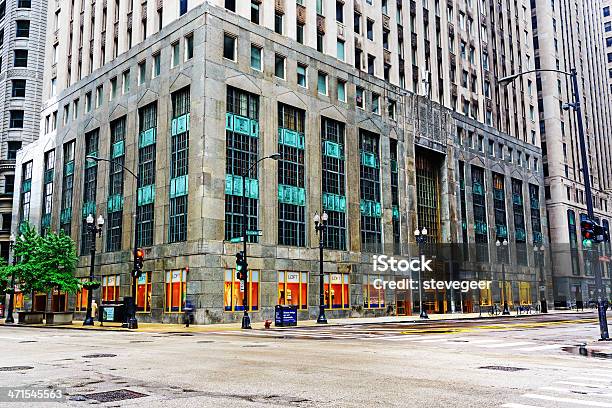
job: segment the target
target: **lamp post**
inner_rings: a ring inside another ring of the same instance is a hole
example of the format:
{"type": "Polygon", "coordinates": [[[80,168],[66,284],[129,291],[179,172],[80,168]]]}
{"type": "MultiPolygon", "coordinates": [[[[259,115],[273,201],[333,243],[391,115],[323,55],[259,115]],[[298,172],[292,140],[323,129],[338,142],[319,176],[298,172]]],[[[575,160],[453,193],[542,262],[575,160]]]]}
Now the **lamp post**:
{"type": "MultiPolygon", "coordinates": [[[[94,224],[94,217],[90,213],[86,219],[86,224],[87,230],[90,235],[90,258],[89,281],[93,283],[94,277],[94,267],[96,247],[96,235],[101,236],[104,223],[104,219],[101,214],[97,220],[97,225],[94,224]]],[[[93,288],[89,286],[88,293],[86,316],[83,325],[86,326],[94,326],[94,320],[92,314],[93,288]]]]}
{"type": "MultiPolygon", "coordinates": [[[[417,243],[419,251],[419,261],[422,255],[422,245],[426,242],[427,236],[427,229],[423,227],[420,231],[417,227],[414,232],[415,239],[417,243]]],[[[419,268],[419,293],[420,313],[419,317],[423,319],[427,319],[429,318],[426,311],[423,307],[422,292],[422,268],[419,268]]]]}
{"type": "MultiPolygon", "coordinates": [[[[561,107],[565,110],[572,108],[576,114],[576,120],[578,131],[584,188],[586,201],[587,213],[590,220],[594,219],[592,195],[589,172],[589,163],[587,155],[581,106],[577,72],[575,68],[571,68],[569,72],[555,69],[538,69],[521,72],[502,78],[497,82],[501,85],[506,85],[515,79],[525,74],[541,72],[553,72],[571,77],[574,97],[574,103],[564,103],[561,107]]],[[[600,332],[600,340],[604,341],[609,340],[608,326],[606,312],[608,306],[607,301],[603,295],[603,284],[599,262],[596,251],[589,251],[587,255],[591,257],[594,268],[595,279],[597,291],[597,303],[600,332]]]]}
{"type": "Polygon", "coordinates": [[[278,160],[283,156],[279,153],[274,153],[274,154],[261,158],[256,161],[245,170],[242,176],[243,180],[242,197],[241,201],[242,207],[242,217],[243,231],[242,238],[243,242],[244,266],[243,265],[244,273],[244,287],[243,302],[244,312],[241,327],[243,329],[251,329],[250,318],[248,314],[249,297],[248,280],[247,244],[248,238],[248,213],[246,191],[246,179],[250,177],[251,171],[262,161],[267,159],[278,160]]]}
{"type": "MultiPolygon", "coordinates": [[[[14,307],[15,285],[15,275],[14,270],[11,275],[11,279],[9,297],[9,301],[7,311],[7,316],[5,320],[5,324],[13,324],[14,322],[13,311],[14,307]]],[[[14,253],[15,239],[16,239],[14,234],[11,234],[10,238],[9,247],[13,254],[12,261],[12,265],[15,266],[16,264],[16,258],[14,253]]]]}
{"type": "Polygon", "coordinates": [[[319,315],[317,319],[317,323],[322,324],[327,324],[325,313],[324,279],[323,262],[323,256],[325,233],[327,225],[328,215],[324,210],[321,216],[315,212],[313,219],[315,226],[315,231],[319,233],[319,268],[320,288],[319,292],[320,297],[319,308],[319,315]]]}
{"type": "Polygon", "coordinates": [[[539,267],[540,277],[538,285],[539,285],[538,291],[540,298],[540,309],[541,313],[548,313],[545,291],[544,286],[545,288],[544,265],[545,260],[544,255],[545,248],[542,244],[539,248],[536,243],[534,247],[534,254],[536,254],[538,258],[537,262],[539,267]]]}
{"type": "MultiPolygon", "coordinates": [[[[502,295],[503,309],[502,315],[510,315],[508,304],[506,296],[506,290],[505,267],[505,255],[502,261],[502,292],[501,290],[502,295]]],[[[504,255],[506,254],[508,242],[505,238],[502,242],[498,238],[495,245],[498,249],[502,249],[504,251],[504,255]]]]}
{"type": "MultiPolygon", "coordinates": [[[[136,316],[136,294],[138,274],[136,265],[137,261],[138,244],[137,223],[137,207],[136,198],[135,198],[134,213],[133,215],[134,219],[134,230],[133,253],[132,285],[131,295],[132,297],[132,310],[128,311],[129,315],[128,322],[128,329],[138,329],[138,324],[136,316]]],[[[119,166],[133,177],[135,181],[135,197],[137,197],[137,190],[139,182],[139,177],[122,164],[111,160],[90,155],[86,155],[86,160],[95,161],[95,162],[104,161],[119,166]]]]}

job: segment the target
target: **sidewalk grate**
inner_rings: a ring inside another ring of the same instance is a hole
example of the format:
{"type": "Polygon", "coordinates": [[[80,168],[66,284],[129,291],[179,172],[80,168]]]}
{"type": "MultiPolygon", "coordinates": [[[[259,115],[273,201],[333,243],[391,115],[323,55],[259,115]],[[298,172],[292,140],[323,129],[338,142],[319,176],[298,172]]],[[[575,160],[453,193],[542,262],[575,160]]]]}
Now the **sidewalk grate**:
{"type": "Polygon", "coordinates": [[[113,402],[126,400],[139,398],[149,396],[146,394],[124,389],[123,389],[109,391],[79,395],[88,399],[95,400],[101,402],[113,402]]]}
{"type": "Polygon", "coordinates": [[[510,372],[527,370],[529,370],[525,368],[506,366],[481,366],[483,367],[479,367],[479,369],[485,369],[502,371],[506,371],[510,372]]]}
{"type": "Polygon", "coordinates": [[[3,372],[10,371],[16,371],[29,370],[34,368],[31,366],[3,366],[5,367],[0,367],[0,371],[5,371],[3,372]]]}

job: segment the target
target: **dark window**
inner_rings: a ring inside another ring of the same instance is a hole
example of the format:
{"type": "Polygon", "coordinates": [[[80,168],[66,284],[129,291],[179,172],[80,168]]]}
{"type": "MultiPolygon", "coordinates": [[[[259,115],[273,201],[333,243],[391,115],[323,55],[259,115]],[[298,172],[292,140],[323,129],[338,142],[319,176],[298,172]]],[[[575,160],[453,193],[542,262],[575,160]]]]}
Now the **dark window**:
{"type": "Polygon", "coordinates": [[[236,6],[236,1],[234,0],[225,0],[225,8],[231,11],[235,12],[236,6]]]}
{"type": "Polygon", "coordinates": [[[226,34],[224,34],[223,55],[223,57],[230,60],[235,61],[236,39],[236,37],[226,34]]]}
{"type": "MultiPolygon", "coordinates": [[[[172,132],[171,142],[170,173],[171,182],[176,187],[170,193],[169,226],[169,241],[174,242],[185,241],[187,238],[187,192],[189,132],[186,127],[183,129],[178,129],[178,124],[176,131],[172,132]],[[179,189],[179,185],[185,188],[179,189]]],[[[190,89],[187,87],[172,94],[173,120],[180,121],[187,118],[190,111],[190,89]]]]}
{"type": "Polygon", "coordinates": [[[357,13],[354,13],[354,32],[359,34],[361,29],[361,24],[360,26],[361,18],[361,14],[357,13]]]}
{"type": "Polygon", "coordinates": [[[336,1],[336,20],[341,23],[345,22],[344,21],[344,2],[338,1],[336,1]]]}
{"type": "Polygon", "coordinates": [[[380,168],[379,135],[360,129],[360,194],[361,224],[361,234],[362,250],[366,252],[379,252],[382,241],[382,225],[381,221],[382,213],[380,182],[380,168]]]}
{"type": "Polygon", "coordinates": [[[180,0],[180,14],[181,16],[185,14],[187,12],[188,8],[188,1],[186,0],[180,0]]]}
{"type": "Polygon", "coordinates": [[[18,0],[18,8],[31,8],[31,0],[18,0]]]}
{"type": "MultiPolygon", "coordinates": [[[[80,251],[81,255],[86,255],[90,249],[91,245],[91,235],[87,229],[86,217],[90,214],[96,219],[96,207],[97,173],[98,167],[96,161],[88,161],[84,159],[85,164],[82,205],[81,246],[80,251]]],[[[99,138],[99,128],[85,134],[85,152],[84,156],[91,155],[97,155],[99,138]]]]}
{"type": "Polygon", "coordinates": [[[51,150],[44,153],[44,177],[42,210],[41,225],[41,229],[42,235],[46,235],[51,224],[51,216],[53,205],[54,180],[55,150],[51,150]]]}
{"type": "Polygon", "coordinates": [[[3,213],[2,215],[1,213],[2,221],[2,230],[5,231],[10,231],[11,227],[12,215],[11,213],[3,213]]]}
{"type": "Polygon", "coordinates": [[[10,117],[9,128],[23,128],[24,120],[24,111],[22,110],[11,110],[10,113],[10,117]]]}
{"type": "Polygon", "coordinates": [[[107,241],[107,251],[117,251],[121,249],[122,221],[122,211],[108,212],[106,224],[107,223],[106,229],[107,241]]]}
{"type": "Polygon", "coordinates": [[[123,203],[124,171],[123,166],[126,158],[124,154],[125,148],[126,120],[125,116],[110,123],[110,140],[111,144],[110,149],[111,163],[109,166],[109,187],[107,204],[108,212],[106,250],[110,252],[121,250],[122,223],[123,203]]]}
{"type": "Polygon", "coordinates": [[[140,137],[139,141],[138,158],[138,186],[139,188],[137,214],[137,241],[139,246],[151,246],[153,242],[154,208],[154,195],[156,156],[156,145],[157,107],[156,103],[152,103],[140,109],[139,122],[140,137]]]}
{"type": "Polygon", "coordinates": [[[367,31],[367,37],[368,39],[373,41],[374,37],[373,32],[374,21],[369,19],[367,19],[367,27],[366,25],[367,31]]]}
{"type": "Polygon", "coordinates": [[[279,34],[283,34],[283,15],[278,13],[275,13],[274,22],[274,26],[275,32],[279,34]]]}
{"type": "Polygon", "coordinates": [[[14,175],[7,175],[5,176],[4,193],[7,194],[12,194],[14,191],[14,175]]]}
{"type": "Polygon", "coordinates": [[[7,2],[4,1],[0,2],[0,19],[4,18],[5,17],[6,9],[6,3],[7,2]]]}
{"type": "Polygon", "coordinates": [[[26,80],[22,79],[15,79],[13,80],[12,81],[12,97],[25,97],[26,85],[26,80]]]}
{"type": "Polygon", "coordinates": [[[21,149],[22,143],[21,141],[9,141],[7,142],[8,148],[7,155],[7,159],[12,160],[16,159],[16,155],[18,150],[21,149]]]}
{"type": "Polygon", "coordinates": [[[260,6],[259,2],[255,1],[251,1],[251,22],[258,24],[260,23],[260,6]]]}
{"type": "Polygon", "coordinates": [[[16,37],[21,38],[28,38],[29,36],[30,25],[30,21],[28,20],[17,20],[16,23],[16,37]]]}
{"type": "Polygon", "coordinates": [[[14,50],[14,67],[27,67],[28,59],[28,50],[19,49],[15,49],[17,50],[14,50]]]}
{"type": "Polygon", "coordinates": [[[472,182],[472,190],[475,236],[477,262],[488,262],[489,258],[488,247],[488,230],[486,208],[484,171],[481,167],[473,166],[471,168],[472,182]]]}
{"type": "Polygon", "coordinates": [[[345,124],[334,120],[323,117],[321,122],[322,164],[322,178],[323,208],[328,214],[328,221],[325,233],[325,246],[333,249],[346,250],[346,188],[345,165],[345,124]]]}
{"type": "Polygon", "coordinates": [[[72,207],[72,199],[74,174],[74,167],[75,141],[71,141],[64,144],[63,151],[63,172],[62,193],[61,202],[60,227],[66,234],[70,235],[71,231],[72,207]]]}
{"type": "Polygon", "coordinates": [[[194,47],[194,39],[193,34],[191,34],[185,37],[185,60],[189,60],[189,59],[193,58],[193,54],[194,50],[193,45],[194,47]]]}
{"type": "Polygon", "coordinates": [[[20,209],[20,221],[25,221],[29,220],[30,210],[31,189],[32,173],[32,160],[22,165],[22,181],[21,186],[20,209]]]}

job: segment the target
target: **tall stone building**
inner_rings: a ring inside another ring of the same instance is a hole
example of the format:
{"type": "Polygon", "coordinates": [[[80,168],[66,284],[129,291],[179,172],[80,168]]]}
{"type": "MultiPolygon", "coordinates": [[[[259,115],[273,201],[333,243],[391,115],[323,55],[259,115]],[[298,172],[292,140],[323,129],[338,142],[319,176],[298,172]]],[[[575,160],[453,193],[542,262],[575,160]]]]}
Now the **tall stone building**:
{"type": "Polygon", "coordinates": [[[21,147],[37,139],[39,134],[40,111],[42,92],[47,2],[35,0],[1,0],[0,5],[0,179],[0,257],[7,261],[9,257],[9,239],[11,227],[11,219],[16,154],[21,147]]]}
{"type": "Polygon", "coordinates": [[[607,63],[608,73],[608,77],[609,91],[612,95],[612,0],[607,0],[603,1],[602,10],[603,23],[604,27],[603,31],[605,40],[605,58],[607,63]]]}
{"type": "MultiPolygon", "coordinates": [[[[595,292],[594,265],[590,265],[584,258],[579,220],[587,214],[582,171],[582,166],[589,166],[595,216],[604,227],[608,228],[612,214],[612,201],[609,193],[612,186],[612,160],[611,156],[612,124],[612,95],[607,84],[608,75],[604,53],[602,1],[535,1],[531,2],[536,68],[569,71],[575,68],[577,72],[588,157],[588,163],[582,163],[581,158],[575,111],[563,104],[574,102],[571,80],[569,76],[552,72],[538,74],[537,83],[539,122],[544,160],[544,175],[546,179],[546,195],[555,282],[555,301],[558,306],[567,306],[592,300],[595,292]]],[[[607,292],[610,293],[610,269],[608,261],[600,263],[607,292]]],[[[611,256],[610,243],[604,243],[597,248],[602,256],[611,256]]]]}
{"type": "MultiPolygon", "coordinates": [[[[42,229],[63,230],[76,240],[81,255],[79,276],[87,276],[90,239],[84,227],[87,214],[105,217],[104,233],[97,241],[96,273],[103,285],[97,297],[110,302],[129,294],[133,232],[146,252],[144,270],[137,287],[140,320],[176,321],[187,300],[195,306],[197,322],[239,320],[243,306],[240,288],[233,269],[241,245],[231,241],[241,234],[244,187],[249,229],[263,232],[249,244],[249,291],[255,319],[271,318],[276,303],[298,305],[301,318],[316,316],[319,301],[318,240],[312,216],[324,210],[329,214],[325,245],[325,297],[331,316],[406,314],[418,309],[418,291],[376,289],[373,280],[409,277],[397,271],[374,272],[371,256],[379,254],[413,257],[421,251],[437,255],[434,272],[425,279],[492,281],[491,290],[462,292],[454,290],[425,291],[423,304],[431,312],[470,312],[507,301],[511,306],[532,305],[552,296],[549,258],[532,247],[548,244],[541,157],[531,84],[536,77],[497,92],[495,78],[531,66],[531,33],[523,3],[501,7],[485,2],[446,2],[348,1],[286,1],[210,1],[199,5],[180,1],[177,6],[147,2],[136,8],[122,1],[89,4],[49,38],[50,57],[58,56],[49,66],[41,140],[19,154],[19,166],[33,171],[18,174],[17,184],[31,183],[33,199],[26,210],[22,201],[14,200],[15,223],[28,220],[42,229]],[[427,228],[427,246],[417,248],[413,231],[427,228]],[[281,152],[280,161],[264,160],[243,178],[254,161],[281,152]],[[86,161],[87,154],[107,159],[113,163],[86,161]],[[138,174],[138,183],[121,167],[120,163],[138,174]],[[57,116],[58,127],[46,127],[57,116]]],[[[82,292],[67,303],[82,312],[86,296],[82,292]]],[[[62,1],[49,18],[68,21],[62,1]]],[[[45,294],[40,294],[35,304],[45,304],[45,294]]]]}

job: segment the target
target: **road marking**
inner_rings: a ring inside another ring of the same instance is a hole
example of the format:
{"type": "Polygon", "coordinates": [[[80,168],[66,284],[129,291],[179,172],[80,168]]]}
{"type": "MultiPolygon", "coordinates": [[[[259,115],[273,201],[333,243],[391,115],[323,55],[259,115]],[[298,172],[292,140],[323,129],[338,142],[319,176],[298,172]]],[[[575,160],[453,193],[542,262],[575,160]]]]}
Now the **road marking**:
{"type": "Polygon", "coordinates": [[[611,386],[612,384],[612,379],[607,378],[605,379],[601,378],[597,378],[589,377],[588,378],[582,377],[571,377],[568,379],[572,380],[576,380],[580,381],[584,380],[598,382],[605,382],[610,383],[611,386]]]}
{"type": "Polygon", "coordinates": [[[535,344],[531,342],[516,342],[506,343],[502,341],[500,343],[498,340],[497,344],[486,344],[480,345],[480,347],[491,348],[500,347],[498,348],[522,346],[526,345],[535,344]]]}
{"type": "Polygon", "coordinates": [[[599,393],[591,391],[579,391],[577,392],[569,389],[554,387],[542,387],[541,390],[551,391],[570,394],[583,393],[587,394],[594,397],[601,397],[612,398],[612,394],[608,393],[599,393]]]}
{"type": "Polygon", "coordinates": [[[502,405],[502,408],[542,408],[544,407],[538,406],[530,405],[515,403],[509,403],[502,405]]]}
{"type": "Polygon", "coordinates": [[[568,345],[558,344],[549,345],[551,344],[547,345],[543,345],[531,347],[521,348],[516,351],[539,351],[555,349],[565,347],[568,345]]]}
{"type": "Polygon", "coordinates": [[[524,394],[523,397],[527,398],[544,400],[547,401],[561,402],[574,404],[579,405],[591,406],[605,408],[612,408],[612,403],[601,402],[595,401],[588,401],[583,399],[579,399],[559,397],[555,397],[546,395],[534,394],[524,394]]]}
{"type": "Polygon", "coordinates": [[[558,381],[557,384],[571,385],[575,386],[591,388],[608,388],[608,387],[602,384],[596,384],[580,383],[568,381],[558,381]]]}

